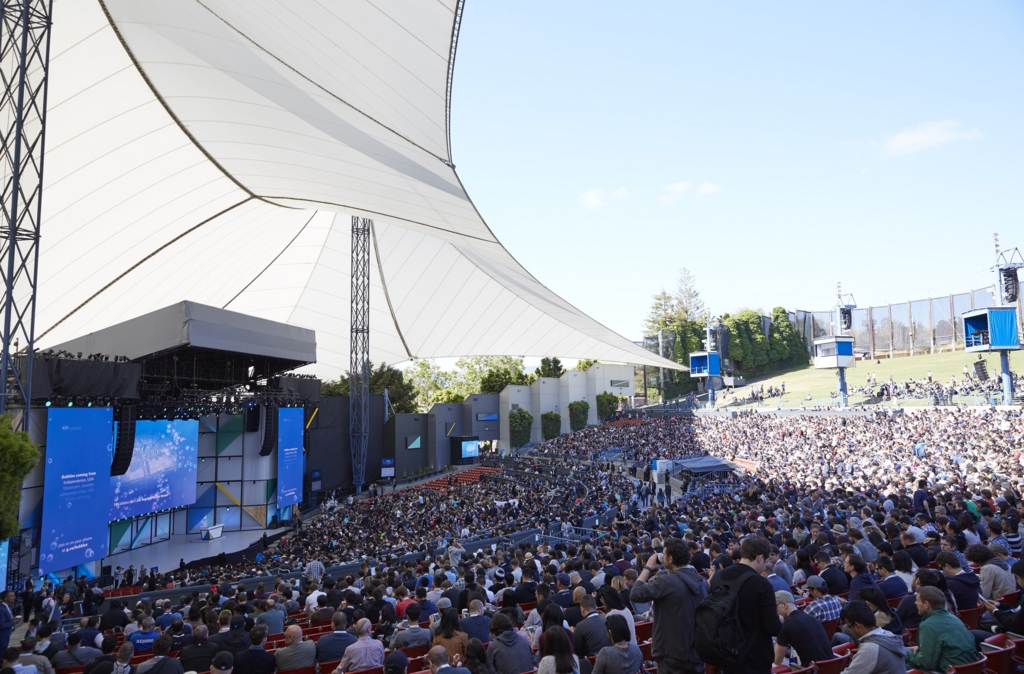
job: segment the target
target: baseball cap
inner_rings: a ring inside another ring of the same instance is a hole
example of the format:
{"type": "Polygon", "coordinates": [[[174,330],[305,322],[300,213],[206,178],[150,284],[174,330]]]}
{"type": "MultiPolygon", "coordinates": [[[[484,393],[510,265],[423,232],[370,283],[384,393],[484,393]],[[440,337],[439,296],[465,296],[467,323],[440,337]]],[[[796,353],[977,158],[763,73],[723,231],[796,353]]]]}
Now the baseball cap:
{"type": "Polygon", "coordinates": [[[795,599],[791,593],[787,591],[782,591],[780,590],[775,593],[776,604],[782,604],[795,603],[795,599]]]}
{"type": "Polygon", "coordinates": [[[400,650],[392,650],[385,658],[384,663],[384,667],[386,674],[399,674],[405,670],[409,664],[408,656],[400,650]]]}
{"type": "Polygon", "coordinates": [[[495,574],[494,575],[496,579],[504,579],[505,575],[505,573],[504,569],[499,567],[495,570],[495,574]]]}
{"type": "Polygon", "coordinates": [[[439,610],[447,609],[452,607],[451,600],[445,597],[441,597],[438,601],[436,605],[439,610]]]}
{"type": "Polygon", "coordinates": [[[211,672],[213,669],[225,671],[234,667],[234,658],[231,652],[227,651],[222,651],[215,655],[211,663],[211,672]]]}
{"type": "Polygon", "coordinates": [[[807,578],[805,585],[807,588],[822,589],[826,588],[827,586],[826,582],[819,576],[813,575],[807,578]]]}
{"type": "Polygon", "coordinates": [[[571,586],[571,580],[569,575],[565,573],[559,573],[557,576],[557,582],[567,587],[571,586]]]}

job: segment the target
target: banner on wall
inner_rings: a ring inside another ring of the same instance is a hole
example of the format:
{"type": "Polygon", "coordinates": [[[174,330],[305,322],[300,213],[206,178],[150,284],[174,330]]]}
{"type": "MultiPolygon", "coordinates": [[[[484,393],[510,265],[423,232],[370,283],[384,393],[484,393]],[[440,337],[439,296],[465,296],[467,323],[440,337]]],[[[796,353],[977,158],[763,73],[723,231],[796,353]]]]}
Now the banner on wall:
{"type": "Polygon", "coordinates": [[[104,514],[109,510],[110,498],[109,484],[113,445],[113,408],[49,408],[47,419],[47,434],[39,570],[41,575],[96,561],[107,556],[108,540],[108,522],[104,514]]]}
{"type": "Polygon", "coordinates": [[[278,408],[278,429],[277,464],[278,468],[277,491],[277,505],[278,509],[298,503],[302,500],[304,465],[303,443],[304,437],[304,408],[278,408]]]}

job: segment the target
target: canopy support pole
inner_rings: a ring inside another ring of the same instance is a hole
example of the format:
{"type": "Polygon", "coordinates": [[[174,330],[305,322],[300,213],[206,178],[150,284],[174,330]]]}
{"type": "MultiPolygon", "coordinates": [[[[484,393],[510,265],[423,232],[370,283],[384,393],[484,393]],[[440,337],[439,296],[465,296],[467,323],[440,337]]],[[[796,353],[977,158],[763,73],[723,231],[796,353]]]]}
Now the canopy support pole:
{"type": "Polygon", "coordinates": [[[352,479],[356,492],[360,493],[365,482],[370,416],[369,412],[371,363],[369,353],[370,267],[370,232],[373,220],[352,215],[351,226],[352,251],[351,256],[350,360],[349,378],[350,446],[352,461],[352,479]]]}
{"type": "Polygon", "coordinates": [[[28,430],[35,331],[35,317],[42,194],[52,0],[19,0],[3,3],[0,39],[0,119],[7,120],[0,128],[0,169],[5,177],[1,199],[3,216],[0,226],[0,274],[3,280],[3,338],[0,362],[0,413],[6,412],[11,403],[24,404],[24,410],[14,421],[15,430],[28,430]]]}

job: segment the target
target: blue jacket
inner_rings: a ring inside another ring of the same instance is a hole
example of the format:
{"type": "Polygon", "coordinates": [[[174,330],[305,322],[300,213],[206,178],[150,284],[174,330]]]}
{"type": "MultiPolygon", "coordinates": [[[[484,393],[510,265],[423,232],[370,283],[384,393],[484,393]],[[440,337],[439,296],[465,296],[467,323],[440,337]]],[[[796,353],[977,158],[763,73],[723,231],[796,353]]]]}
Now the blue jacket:
{"type": "Polygon", "coordinates": [[[321,637],[317,642],[316,647],[318,661],[323,662],[330,662],[342,659],[346,650],[349,646],[357,641],[356,637],[346,631],[335,631],[321,637]]]}

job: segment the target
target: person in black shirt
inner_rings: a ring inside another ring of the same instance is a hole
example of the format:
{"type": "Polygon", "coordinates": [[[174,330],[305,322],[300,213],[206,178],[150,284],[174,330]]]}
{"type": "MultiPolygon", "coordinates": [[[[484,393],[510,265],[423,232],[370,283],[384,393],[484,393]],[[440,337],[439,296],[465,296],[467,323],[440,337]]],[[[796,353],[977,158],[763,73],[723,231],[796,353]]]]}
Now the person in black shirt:
{"type": "Polygon", "coordinates": [[[715,572],[711,580],[711,591],[721,583],[742,582],[737,599],[742,609],[739,614],[740,624],[750,644],[745,661],[739,667],[722,669],[722,674],[769,674],[774,660],[772,637],[778,635],[782,627],[777,611],[773,586],[767,579],[761,576],[767,565],[771,550],[770,543],[764,537],[750,536],[742,541],[740,562],[715,572]]]}
{"type": "Polygon", "coordinates": [[[691,555],[691,559],[690,563],[698,573],[709,570],[711,563],[711,559],[700,547],[697,543],[691,541],[688,545],[691,555]]]}
{"type": "Polygon", "coordinates": [[[832,565],[832,559],[825,553],[819,553],[814,559],[820,570],[818,574],[825,582],[831,595],[836,596],[844,593],[849,590],[849,582],[844,572],[832,565]]]}
{"type": "Polygon", "coordinates": [[[110,607],[102,615],[100,622],[99,628],[101,632],[118,627],[124,628],[131,622],[125,613],[119,600],[113,599],[110,603],[110,607]]]}
{"type": "Polygon", "coordinates": [[[206,625],[199,625],[194,628],[193,635],[193,643],[183,648],[178,657],[186,671],[206,672],[210,670],[210,665],[219,650],[217,646],[208,641],[208,629],[206,625]]]}
{"type": "Polygon", "coordinates": [[[831,649],[830,641],[821,622],[815,618],[797,609],[793,595],[789,592],[777,591],[775,595],[778,615],[783,619],[782,627],[776,639],[774,665],[786,664],[785,657],[789,648],[793,648],[797,653],[802,667],[808,666],[813,662],[832,659],[835,657],[831,649]]]}

